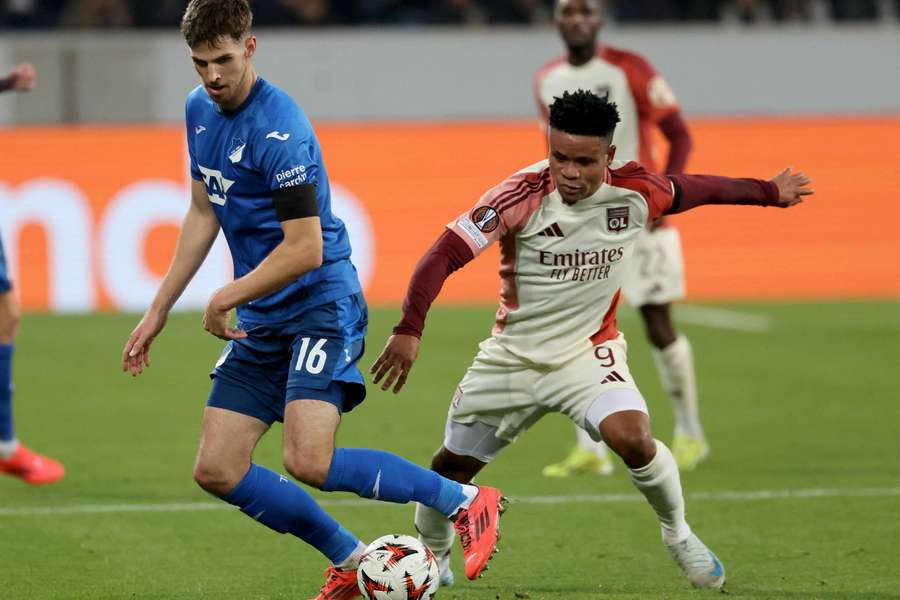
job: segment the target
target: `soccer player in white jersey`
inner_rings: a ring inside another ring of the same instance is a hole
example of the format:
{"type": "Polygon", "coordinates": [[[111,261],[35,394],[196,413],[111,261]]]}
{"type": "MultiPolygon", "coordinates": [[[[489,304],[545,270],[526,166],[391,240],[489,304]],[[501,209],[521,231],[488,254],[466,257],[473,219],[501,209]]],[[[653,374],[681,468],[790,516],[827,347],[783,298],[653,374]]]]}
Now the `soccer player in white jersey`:
{"type": "MultiPolygon", "coordinates": [[[[686,520],[679,470],[669,449],[651,435],[647,405],[628,369],[624,336],[617,330],[616,315],[620,286],[635,257],[635,248],[642,231],[662,215],[681,212],[703,204],[743,204],[790,207],[810,193],[808,177],[785,170],[771,181],[688,175],[654,175],[635,162],[614,162],[613,134],[619,119],[615,105],[586,90],[557,97],[549,111],[549,159],[523,169],[487,192],[472,208],[453,220],[416,267],[403,306],[403,317],[372,367],[375,382],[396,392],[403,387],[418,353],[427,311],[448,276],[496,242],[500,243],[501,300],[492,336],[486,340],[452,397],[443,444],[434,455],[431,468],[451,479],[466,483],[547,412],[562,412],[594,439],[603,440],[625,462],[634,483],[658,516],[665,545],[694,586],[722,587],[726,576],[721,562],[691,530],[686,520]]],[[[450,585],[449,554],[453,532],[442,515],[419,505],[415,524],[423,539],[441,559],[442,582],[450,585]]]]}
{"type": "MultiPolygon", "coordinates": [[[[635,53],[598,43],[598,33],[603,23],[598,0],[558,0],[556,6],[556,24],[567,50],[566,55],[550,62],[538,71],[534,79],[534,91],[542,125],[546,127],[549,103],[563,92],[585,89],[606,97],[618,106],[622,121],[616,130],[613,142],[617,148],[617,159],[638,161],[647,170],[655,172],[658,159],[654,142],[658,130],[668,142],[669,150],[663,173],[682,174],[693,143],[675,97],[667,83],[645,58],[635,53]]],[[[658,219],[640,235],[635,251],[636,259],[622,284],[623,295],[630,304],[639,308],[660,378],[674,408],[675,426],[672,450],[680,469],[690,470],[707,457],[709,450],[699,418],[697,388],[692,348],[687,338],[676,330],[672,317],[671,303],[685,297],[684,271],[681,244],[677,229],[664,219],[658,219]]],[[[546,466],[543,471],[545,476],[560,477],[589,472],[612,474],[613,464],[604,444],[592,441],[582,430],[576,429],[578,442],[564,461],[546,466]]]]}

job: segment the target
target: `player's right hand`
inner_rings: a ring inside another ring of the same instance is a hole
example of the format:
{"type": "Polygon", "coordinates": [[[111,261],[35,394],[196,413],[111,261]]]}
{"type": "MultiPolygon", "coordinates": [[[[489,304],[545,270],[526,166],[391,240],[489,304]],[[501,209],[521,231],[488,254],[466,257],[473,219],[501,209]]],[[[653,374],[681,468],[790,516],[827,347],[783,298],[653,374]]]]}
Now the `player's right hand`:
{"type": "Polygon", "coordinates": [[[144,367],[150,367],[150,347],[155,338],[163,328],[167,319],[167,313],[161,313],[153,309],[149,309],[137,326],[132,332],[123,350],[122,357],[122,367],[124,372],[129,372],[135,377],[143,372],[144,367]]]}
{"type": "Polygon", "coordinates": [[[792,173],[792,168],[789,166],[771,180],[778,187],[779,193],[779,198],[775,205],[782,208],[787,208],[803,202],[803,196],[812,195],[815,191],[814,189],[807,187],[813,181],[802,172],[792,173]]]}
{"type": "Polygon", "coordinates": [[[13,68],[9,73],[9,77],[12,82],[12,89],[21,92],[31,91],[34,87],[36,80],[36,71],[33,65],[29,63],[21,63],[13,68]]]}
{"type": "Polygon", "coordinates": [[[393,392],[398,393],[404,386],[419,351],[420,341],[416,336],[397,334],[389,338],[383,351],[370,368],[370,372],[373,376],[373,383],[378,384],[384,377],[384,381],[381,386],[381,390],[388,390],[395,381],[393,392]]]}

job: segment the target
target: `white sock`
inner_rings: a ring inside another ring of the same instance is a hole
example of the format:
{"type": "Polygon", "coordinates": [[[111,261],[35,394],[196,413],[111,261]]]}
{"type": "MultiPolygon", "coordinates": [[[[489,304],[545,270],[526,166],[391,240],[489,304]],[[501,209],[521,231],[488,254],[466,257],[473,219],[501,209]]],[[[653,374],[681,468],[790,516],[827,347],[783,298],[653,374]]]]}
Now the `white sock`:
{"type": "Polygon", "coordinates": [[[18,450],[19,444],[18,440],[15,438],[9,441],[0,441],[0,459],[5,459],[9,458],[14,455],[17,450],[18,450]]]}
{"type": "Polygon", "coordinates": [[[447,552],[453,544],[455,533],[451,522],[441,513],[423,505],[417,503],[415,515],[415,526],[419,534],[419,539],[429,547],[436,556],[440,556],[447,552]]]}
{"type": "Polygon", "coordinates": [[[358,566],[363,553],[366,547],[367,546],[360,541],[357,546],[349,556],[345,560],[333,566],[339,570],[349,570],[356,569],[358,566]]]}
{"type": "Polygon", "coordinates": [[[698,438],[704,438],[699,416],[697,384],[691,345],[684,335],[679,335],[674,342],[662,350],[654,349],[653,355],[662,384],[672,403],[675,417],[675,434],[698,438]]]}
{"type": "Polygon", "coordinates": [[[579,447],[592,452],[599,458],[603,459],[607,457],[607,447],[605,443],[594,441],[584,429],[576,426],[576,435],[579,447]]]}
{"type": "Polygon", "coordinates": [[[458,510],[463,509],[468,509],[478,494],[479,489],[476,485],[468,484],[463,484],[462,487],[463,494],[465,495],[465,499],[460,505],[454,512],[454,516],[458,510]]]}
{"type": "Polygon", "coordinates": [[[656,454],[649,464],[638,469],[630,470],[631,479],[636,487],[646,498],[657,515],[661,524],[663,540],[668,546],[681,542],[691,534],[691,530],[685,519],[685,508],[678,467],[670,450],[661,442],[656,440],[656,454]]]}

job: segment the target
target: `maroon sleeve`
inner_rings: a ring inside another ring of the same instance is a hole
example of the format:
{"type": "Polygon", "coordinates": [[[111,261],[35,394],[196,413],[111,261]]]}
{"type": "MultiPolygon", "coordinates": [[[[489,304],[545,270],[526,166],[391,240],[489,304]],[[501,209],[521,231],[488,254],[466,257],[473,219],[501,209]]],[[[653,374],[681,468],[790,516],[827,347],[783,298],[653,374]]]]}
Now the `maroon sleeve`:
{"type": "Polygon", "coordinates": [[[687,211],[698,206],[709,204],[728,205],[747,205],[768,206],[775,205],[779,198],[779,192],[776,184],[765,180],[745,178],[738,179],[718,176],[702,175],[669,175],[675,191],[674,199],[666,214],[673,214],[687,211]]]}
{"type": "Polygon", "coordinates": [[[664,174],[683,174],[689,154],[692,148],[693,141],[685,122],[682,117],[680,112],[674,112],[659,122],[658,126],[668,141],[670,146],[667,163],[664,174]]]}
{"type": "Polygon", "coordinates": [[[400,322],[393,330],[393,334],[412,335],[420,338],[424,329],[426,315],[432,303],[440,291],[447,277],[473,259],[474,255],[468,244],[453,231],[447,229],[419,261],[413,274],[402,306],[403,316],[400,322]]]}

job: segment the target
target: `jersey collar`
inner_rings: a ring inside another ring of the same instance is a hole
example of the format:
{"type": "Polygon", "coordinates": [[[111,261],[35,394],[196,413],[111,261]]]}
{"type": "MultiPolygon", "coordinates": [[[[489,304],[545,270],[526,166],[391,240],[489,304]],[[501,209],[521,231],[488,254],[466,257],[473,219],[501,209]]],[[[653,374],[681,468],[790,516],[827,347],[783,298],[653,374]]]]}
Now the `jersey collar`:
{"type": "Polygon", "coordinates": [[[240,114],[245,108],[249,106],[258,94],[266,81],[261,77],[257,76],[257,79],[247,97],[241,105],[232,110],[222,110],[218,105],[214,103],[216,110],[225,117],[232,118],[240,114]]]}

